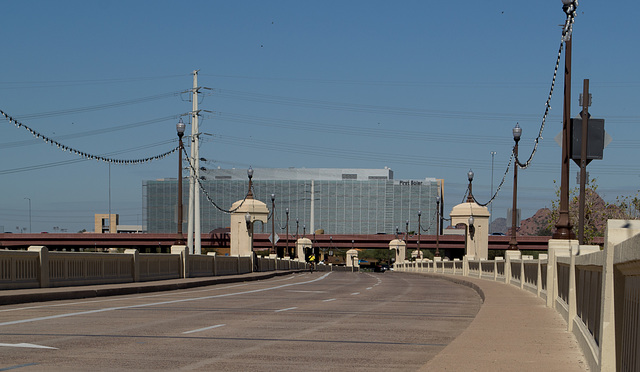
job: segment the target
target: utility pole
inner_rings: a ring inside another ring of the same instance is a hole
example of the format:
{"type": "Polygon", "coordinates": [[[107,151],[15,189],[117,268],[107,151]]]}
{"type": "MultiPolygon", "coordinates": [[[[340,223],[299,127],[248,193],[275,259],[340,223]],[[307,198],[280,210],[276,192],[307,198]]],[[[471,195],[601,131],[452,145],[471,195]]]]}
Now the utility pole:
{"type": "Polygon", "coordinates": [[[189,208],[188,229],[188,246],[191,247],[193,254],[201,254],[201,232],[200,209],[200,189],[196,184],[200,178],[199,153],[199,134],[198,119],[199,115],[198,106],[198,97],[199,89],[197,81],[197,75],[199,70],[193,70],[193,77],[192,102],[192,111],[191,152],[190,152],[192,168],[190,170],[189,208]]]}
{"type": "MultiPolygon", "coordinates": [[[[497,152],[495,151],[491,151],[491,184],[490,201],[492,197],[493,199],[493,191],[494,171],[494,158],[497,152]]],[[[490,235],[493,231],[492,230],[493,212],[492,211],[493,205],[492,201],[490,204],[490,214],[489,231],[490,235]]]]}
{"type": "MultiPolygon", "coordinates": [[[[571,140],[570,136],[571,80],[572,39],[572,34],[566,34],[565,49],[564,88],[563,117],[562,146],[561,179],[560,191],[559,216],[556,225],[556,231],[553,236],[554,239],[564,240],[575,239],[570,221],[569,212],[569,178],[570,156],[569,151],[571,140]]],[[[562,10],[569,14],[571,4],[569,0],[563,0],[564,5],[562,10]]],[[[566,31],[571,33],[571,30],[566,31]]]]}
{"type": "Polygon", "coordinates": [[[585,205],[586,191],[586,180],[587,152],[588,130],[588,121],[590,116],[588,112],[589,102],[589,79],[584,79],[583,83],[582,106],[583,109],[581,113],[582,119],[582,135],[581,150],[580,173],[580,186],[579,209],[579,221],[578,236],[579,244],[584,244],[585,205]]]}

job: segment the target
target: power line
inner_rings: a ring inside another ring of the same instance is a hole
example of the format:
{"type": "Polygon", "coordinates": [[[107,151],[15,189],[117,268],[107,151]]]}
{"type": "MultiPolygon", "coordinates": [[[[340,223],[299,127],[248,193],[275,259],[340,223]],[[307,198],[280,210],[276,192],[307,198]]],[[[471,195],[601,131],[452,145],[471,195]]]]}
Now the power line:
{"type": "Polygon", "coordinates": [[[18,115],[15,117],[25,120],[29,119],[31,120],[49,117],[58,116],[81,113],[118,107],[163,99],[177,96],[183,91],[176,91],[174,92],[164,93],[145,97],[103,104],[60,110],[30,114],[18,115]]]}
{"type": "Polygon", "coordinates": [[[46,88],[55,88],[69,86],[99,85],[106,84],[125,83],[145,81],[159,80],[175,78],[181,78],[189,75],[183,74],[179,75],[154,76],[146,77],[121,78],[101,79],[68,80],[35,81],[14,81],[0,82],[0,89],[23,89],[46,88]]]}

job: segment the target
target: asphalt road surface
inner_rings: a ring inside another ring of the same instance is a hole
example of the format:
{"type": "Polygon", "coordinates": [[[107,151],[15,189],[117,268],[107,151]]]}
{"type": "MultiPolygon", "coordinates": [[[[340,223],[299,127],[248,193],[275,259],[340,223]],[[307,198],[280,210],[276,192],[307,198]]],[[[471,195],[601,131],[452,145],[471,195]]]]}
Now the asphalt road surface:
{"type": "Polygon", "coordinates": [[[472,289],[437,278],[403,273],[383,273],[316,272],[284,276],[262,281],[219,285],[186,290],[81,300],[0,306],[0,370],[24,371],[177,370],[236,371],[269,371],[416,370],[439,352],[468,326],[481,306],[481,299],[472,289]]]}

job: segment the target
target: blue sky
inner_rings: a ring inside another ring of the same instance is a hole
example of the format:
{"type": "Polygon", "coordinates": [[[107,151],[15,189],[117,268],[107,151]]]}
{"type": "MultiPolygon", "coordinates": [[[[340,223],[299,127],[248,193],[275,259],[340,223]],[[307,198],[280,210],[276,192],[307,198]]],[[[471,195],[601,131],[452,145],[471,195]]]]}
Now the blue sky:
{"type": "MultiPolygon", "coordinates": [[[[168,151],[176,145],[175,124],[179,115],[192,110],[188,95],[177,93],[191,88],[193,69],[200,69],[199,86],[209,87],[199,106],[205,110],[200,127],[204,133],[200,155],[210,160],[204,167],[314,167],[393,168],[396,179],[444,178],[446,210],[463,200],[467,170],[475,170],[474,193],[479,201],[489,200],[491,184],[491,151],[495,151],[493,184],[496,188],[504,173],[513,143],[511,130],[517,121],[524,128],[519,153],[527,159],[541,124],[565,18],[560,1],[466,1],[270,1],[127,1],[3,1],[3,52],[0,61],[0,109],[43,134],[80,151],[123,159],[145,158],[168,151]]],[[[123,224],[142,223],[142,180],[177,177],[176,155],[144,165],[111,165],[95,161],[85,161],[34,138],[28,131],[0,122],[0,225],[14,233],[29,228],[28,197],[32,206],[32,232],[93,230],[93,214],[108,212],[119,213],[123,224]]],[[[605,149],[604,160],[591,162],[588,169],[606,200],[638,192],[640,169],[633,153],[640,143],[636,98],[640,82],[637,70],[638,50],[632,41],[639,31],[637,2],[610,3],[582,0],[574,27],[572,117],[578,114],[577,102],[583,79],[589,78],[593,97],[592,116],[604,118],[613,142],[605,149]]],[[[559,74],[542,142],[530,168],[519,172],[519,205],[525,218],[551,203],[560,174],[560,148],[553,139],[561,130],[563,84],[559,74]]],[[[511,202],[512,170],[493,206],[494,217],[504,217],[511,202]]],[[[577,168],[572,165],[570,181],[574,187],[577,168]]]]}

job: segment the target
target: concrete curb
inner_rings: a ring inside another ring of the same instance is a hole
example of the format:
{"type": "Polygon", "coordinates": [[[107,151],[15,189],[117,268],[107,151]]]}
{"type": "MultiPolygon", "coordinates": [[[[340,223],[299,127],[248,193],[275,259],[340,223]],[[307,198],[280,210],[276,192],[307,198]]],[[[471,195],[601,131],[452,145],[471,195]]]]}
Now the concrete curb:
{"type": "Polygon", "coordinates": [[[90,298],[136,294],[184,289],[215,285],[268,279],[274,277],[299,273],[307,270],[280,270],[278,271],[264,272],[214,277],[192,278],[145,282],[111,284],[70,287],[40,288],[28,289],[5,290],[0,293],[0,306],[7,305],[62,300],[66,300],[90,298]]]}
{"type": "Polygon", "coordinates": [[[485,294],[483,290],[479,286],[472,282],[464,279],[464,277],[455,277],[445,276],[440,274],[434,273],[419,273],[420,275],[433,277],[446,280],[451,282],[469,287],[478,293],[481,298],[483,303],[485,302],[485,294]]]}
{"type": "Polygon", "coordinates": [[[415,273],[415,274],[439,278],[470,287],[476,291],[483,300],[482,306],[469,326],[445,348],[418,370],[423,371],[526,371],[537,372],[543,370],[556,371],[588,371],[588,366],[574,335],[566,330],[566,324],[560,314],[554,310],[546,307],[544,301],[529,292],[507,284],[481,279],[465,277],[456,277],[445,274],[415,273]]]}

